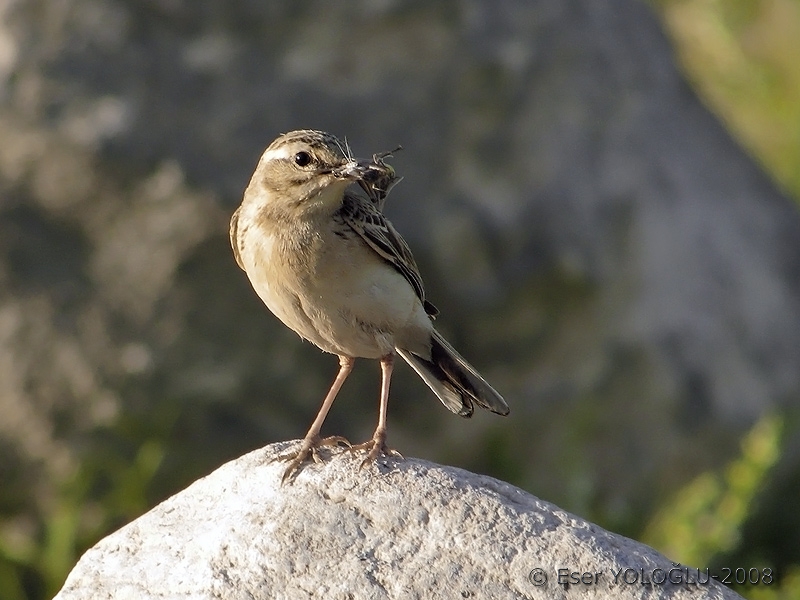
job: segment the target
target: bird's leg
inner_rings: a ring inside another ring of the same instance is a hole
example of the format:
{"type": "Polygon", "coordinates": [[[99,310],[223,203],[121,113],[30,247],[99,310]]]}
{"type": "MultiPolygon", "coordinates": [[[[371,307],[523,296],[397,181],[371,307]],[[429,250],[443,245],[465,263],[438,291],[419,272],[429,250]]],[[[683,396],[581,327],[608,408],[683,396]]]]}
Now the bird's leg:
{"type": "Polygon", "coordinates": [[[277,460],[291,460],[282,478],[282,482],[292,477],[302,463],[311,455],[315,462],[321,462],[316,449],[325,445],[333,446],[342,443],[350,445],[346,439],[340,436],[333,436],[323,439],[319,435],[324,421],[341,387],[353,368],[355,359],[351,357],[339,356],[340,367],[336,377],[331,386],[314,421],[303,440],[300,447],[296,452],[292,452],[279,456],[277,460]]]}
{"type": "Polygon", "coordinates": [[[387,428],[387,414],[389,390],[393,366],[394,354],[389,354],[381,358],[381,371],[382,375],[380,404],[378,425],[371,440],[351,447],[350,450],[357,450],[368,449],[369,451],[361,465],[362,467],[367,464],[374,461],[379,455],[388,455],[401,456],[398,452],[386,446],[387,428]]]}

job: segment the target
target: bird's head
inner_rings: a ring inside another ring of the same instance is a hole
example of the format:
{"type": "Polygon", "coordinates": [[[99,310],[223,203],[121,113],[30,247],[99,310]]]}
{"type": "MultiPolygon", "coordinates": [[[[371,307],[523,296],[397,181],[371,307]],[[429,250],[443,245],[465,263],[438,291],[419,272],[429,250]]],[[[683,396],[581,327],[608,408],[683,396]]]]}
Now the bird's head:
{"type": "Polygon", "coordinates": [[[345,189],[352,183],[361,180],[372,162],[354,159],[347,144],[331,134],[314,130],[298,130],[281,135],[271,143],[262,155],[246,193],[257,197],[263,202],[272,204],[273,208],[304,212],[326,208],[333,208],[339,204],[345,189]]]}

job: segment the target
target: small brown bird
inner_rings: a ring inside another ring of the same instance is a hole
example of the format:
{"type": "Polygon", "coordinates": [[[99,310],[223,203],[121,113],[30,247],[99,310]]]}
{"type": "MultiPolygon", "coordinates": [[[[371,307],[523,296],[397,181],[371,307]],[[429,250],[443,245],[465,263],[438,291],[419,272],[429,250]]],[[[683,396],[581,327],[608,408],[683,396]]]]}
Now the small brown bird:
{"type": "Polygon", "coordinates": [[[439,311],[426,299],[422,280],[408,245],[379,210],[391,185],[399,179],[379,154],[372,162],[353,159],[347,146],[329,133],[304,129],[279,136],[263,153],[244,195],[243,202],[231,218],[230,237],[236,261],[247,274],[254,289],[270,310],[288,327],[326,352],[339,355],[340,369],[299,449],[281,458],[291,460],[283,476],[287,480],[309,456],[318,461],[317,447],[348,442],[339,436],[320,438],[321,426],[337,394],[358,357],[380,360],[382,379],[378,425],[371,440],[351,448],[368,450],[365,464],[384,454],[396,454],[386,446],[386,414],[394,354],[399,354],[414,369],[448,409],[464,417],[471,416],[475,404],[504,416],[510,411],[505,401],[433,327],[432,318],[439,311]],[[371,198],[357,194],[355,183],[359,182],[371,198]]]}

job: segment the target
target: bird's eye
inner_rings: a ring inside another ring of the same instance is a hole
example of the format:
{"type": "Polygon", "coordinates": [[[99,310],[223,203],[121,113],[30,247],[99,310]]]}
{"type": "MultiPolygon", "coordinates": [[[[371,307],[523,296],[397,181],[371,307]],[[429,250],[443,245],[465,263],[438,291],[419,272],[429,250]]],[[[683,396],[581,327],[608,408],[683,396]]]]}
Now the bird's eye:
{"type": "Polygon", "coordinates": [[[306,166],[311,163],[312,159],[310,155],[306,151],[302,151],[297,153],[294,157],[294,161],[296,165],[302,167],[306,166]]]}

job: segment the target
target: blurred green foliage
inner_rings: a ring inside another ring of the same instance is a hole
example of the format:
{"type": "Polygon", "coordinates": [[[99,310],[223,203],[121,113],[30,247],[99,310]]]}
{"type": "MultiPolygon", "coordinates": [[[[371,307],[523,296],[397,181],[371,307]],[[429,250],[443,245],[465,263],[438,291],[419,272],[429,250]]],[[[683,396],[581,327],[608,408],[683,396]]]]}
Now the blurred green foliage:
{"type": "Polygon", "coordinates": [[[654,0],[668,33],[672,37],[678,59],[686,75],[705,102],[727,124],[728,128],[785,190],[796,198],[800,198],[800,76],[800,0],[654,0]]]}
{"type": "Polygon", "coordinates": [[[738,591],[748,597],[766,600],[789,598],[800,599],[800,565],[793,566],[783,573],[776,573],[774,565],[765,564],[735,565],[724,564],[724,557],[740,545],[743,525],[752,514],[767,478],[780,456],[783,420],[774,414],[762,418],[744,438],[740,457],[733,461],[720,473],[712,472],[703,473],[682,489],[658,511],[646,528],[642,540],[680,563],[703,569],[709,566],[715,573],[721,568],[771,568],[776,577],[771,585],[759,584],[739,587],[738,591]]]}
{"type": "Polygon", "coordinates": [[[77,561],[81,552],[107,533],[142,514],[152,506],[152,482],[162,463],[165,453],[164,442],[146,438],[128,457],[119,448],[86,456],[77,472],[61,484],[61,488],[38,517],[38,523],[10,520],[3,522],[0,528],[0,597],[4,600],[24,600],[36,598],[52,598],[62,586],[67,575],[77,561]]]}
{"type": "MultiPolygon", "coordinates": [[[[653,0],[674,45],[676,55],[685,75],[708,107],[726,123],[728,129],[788,194],[800,201],[800,35],[800,0],[653,0]]],[[[649,525],[644,540],[670,556],[687,564],[712,566],[727,554],[748,555],[741,539],[742,526],[754,513],[758,490],[771,466],[777,459],[780,421],[772,417],[763,419],[745,440],[741,458],[731,464],[724,474],[707,473],[697,478],[661,510],[649,525]]],[[[784,568],[779,585],[752,587],[740,590],[752,599],[800,598],[800,565],[784,568]]]]}
{"type": "Polygon", "coordinates": [[[740,542],[740,530],[757,493],[779,456],[782,421],[776,416],[763,417],[743,440],[741,456],[727,467],[723,473],[708,472],[700,475],[678,493],[652,520],[645,532],[644,541],[672,558],[689,565],[706,565],[714,555],[732,550],[740,542]]]}

